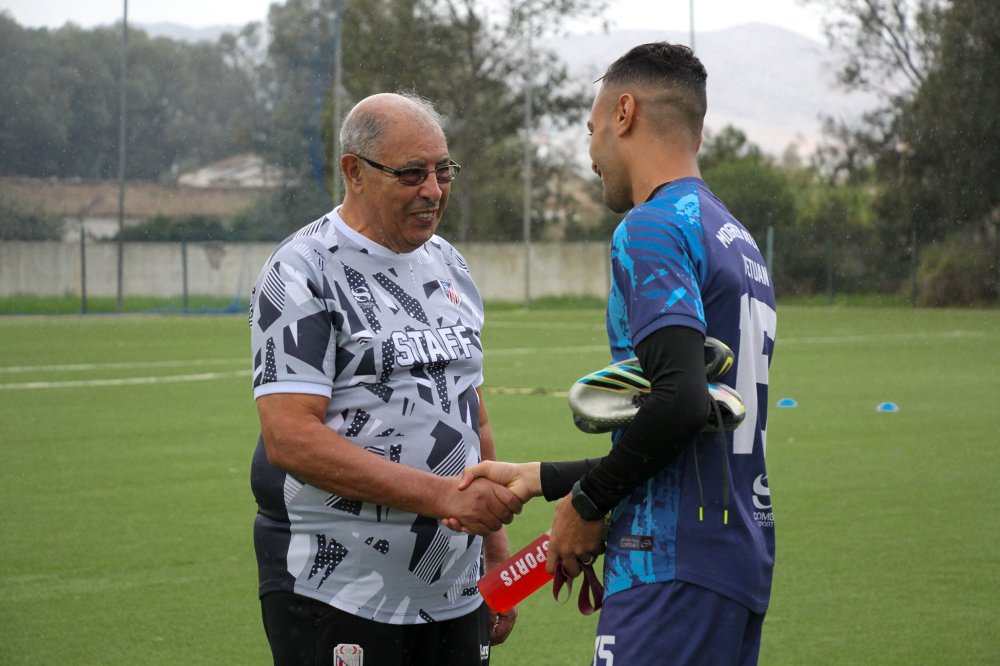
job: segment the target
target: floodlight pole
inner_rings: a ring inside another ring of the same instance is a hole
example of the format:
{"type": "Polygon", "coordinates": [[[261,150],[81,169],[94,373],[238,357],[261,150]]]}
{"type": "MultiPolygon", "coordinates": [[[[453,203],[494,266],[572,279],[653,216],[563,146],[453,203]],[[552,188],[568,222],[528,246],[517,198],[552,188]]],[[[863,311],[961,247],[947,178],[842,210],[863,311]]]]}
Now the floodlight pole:
{"type": "Polygon", "coordinates": [[[529,7],[527,19],[527,68],[525,98],[525,122],[524,137],[523,174],[523,235],[524,257],[524,304],[526,308],[530,308],[531,296],[530,264],[531,252],[531,219],[532,197],[532,150],[533,102],[532,87],[533,59],[531,11],[529,7]]]}
{"type": "Polygon", "coordinates": [[[343,15],[345,4],[344,0],[338,0],[335,4],[335,10],[336,14],[334,28],[334,58],[333,107],[333,159],[332,170],[333,174],[332,193],[332,202],[334,206],[339,205],[341,198],[341,189],[342,176],[340,164],[341,150],[339,137],[342,114],[341,99],[340,91],[342,86],[342,29],[343,15]]]}
{"type": "Polygon", "coordinates": [[[695,39],[694,16],[694,0],[689,0],[689,35],[690,47],[693,52],[695,49],[695,39]]]}
{"type": "Polygon", "coordinates": [[[123,310],[123,276],[124,254],[124,209],[125,187],[126,150],[126,86],[127,82],[128,0],[123,0],[124,5],[123,13],[119,108],[119,159],[118,186],[119,190],[118,205],[118,245],[117,268],[117,310],[120,314],[123,310]]]}

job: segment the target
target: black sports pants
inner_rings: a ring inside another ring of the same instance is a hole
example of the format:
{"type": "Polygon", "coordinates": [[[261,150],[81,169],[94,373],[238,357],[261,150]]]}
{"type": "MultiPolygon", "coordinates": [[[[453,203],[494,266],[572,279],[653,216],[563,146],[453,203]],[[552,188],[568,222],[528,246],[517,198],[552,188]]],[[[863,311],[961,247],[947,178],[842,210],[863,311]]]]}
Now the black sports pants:
{"type": "Polygon", "coordinates": [[[347,652],[357,652],[355,645],[362,649],[358,666],[478,666],[489,663],[489,628],[488,611],[485,605],[465,616],[451,620],[413,625],[391,625],[360,618],[313,599],[289,592],[271,592],[261,598],[263,624],[272,652],[275,666],[330,666],[334,664],[334,649],[340,645],[347,652]]]}

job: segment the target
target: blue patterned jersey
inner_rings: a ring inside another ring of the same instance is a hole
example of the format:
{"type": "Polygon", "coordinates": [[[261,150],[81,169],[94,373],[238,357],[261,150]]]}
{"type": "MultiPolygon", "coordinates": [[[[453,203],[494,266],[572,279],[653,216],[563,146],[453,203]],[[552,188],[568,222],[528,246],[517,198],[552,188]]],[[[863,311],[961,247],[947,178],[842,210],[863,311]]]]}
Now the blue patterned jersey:
{"type": "Polygon", "coordinates": [[[632,209],[614,232],[612,247],[613,282],[607,310],[607,327],[613,362],[635,356],[635,347],[651,333],[665,326],[686,326],[723,341],[735,351],[735,364],[720,381],[737,389],[747,405],[746,420],[733,432],[727,433],[724,453],[715,433],[700,435],[677,459],[626,497],[615,509],[605,559],[605,583],[608,596],[639,584],[677,580],[696,584],[729,597],[760,613],[767,609],[774,558],[774,525],[765,464],[768,371],[774,343],[776,318],[774,294],[764,260],[752,237],[699,178],[685,178],[663,185],[648,201],[632,209]]]}

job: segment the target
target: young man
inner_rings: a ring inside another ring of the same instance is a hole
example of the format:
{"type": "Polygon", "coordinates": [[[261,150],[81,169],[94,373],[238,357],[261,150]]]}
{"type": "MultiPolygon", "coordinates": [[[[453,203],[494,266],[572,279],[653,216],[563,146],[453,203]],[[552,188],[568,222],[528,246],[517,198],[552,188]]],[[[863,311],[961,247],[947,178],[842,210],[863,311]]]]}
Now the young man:
{"type": "Polygon", "coordinates": [[[252,464],[252,487],[259,506],[254,531],[263,619],[275,664],[488,664],[490,644],[502,642],[512,629],[515,614],[490,615],[476,589],[483,557],[488,571],[509,554],[504,528],[522,502],[505,487],[483,478],[470,491],[457,489],[464,466],[495,457],[494,443],[482,395],[482,301],[462,256],[435,232],[460,167],[451,160],[439,117],[424,99],[382,93],[360,101],[345,119],[341,134],[346,194],[342,205],[292,235],[269,258],[254,287],[251,312],[254,392],[262,433],[252,464]],[[459,513],[474,537],[440,526],[438,518],[459,513]]]}
{"type": "Polygon", "coordinates": [[[764,458],[769,368],[775,337],[775,300],[767,269],[754,240],[701,179],[696,159],[706,107],[706,69],[687,47],[657,42],[635,47],[608,68],[590,114],[592,168],[602,179],[605,204],[615,212],[629,212],[615,232],[612,245],[613,284],[607,308],[607,326],[612,362],[636,356],[653,390],[629,426],[614,433],[612,450],[604,459],[558,463],[484,463],[466,471],[466,480],[482,475],[507,485],[524,500],[540,495],[556,502],[547,569],[562,566],[569,576],[579,575],[581,565],[603,550],[606,596],[598,627],[594,664],[756,664],[762,625],[769,600],[774,556],[773,517],[764,458]],[[735,351],[735,364],[720,380],[736,388],[746,404],[746,420],[719,446],[717,433],[700,433],[712,411],[706,386],[703,348],[705,336],[716,337],[735,351]],[[604,516],[610,512],[610,527],[605,535],[604,516]]]}

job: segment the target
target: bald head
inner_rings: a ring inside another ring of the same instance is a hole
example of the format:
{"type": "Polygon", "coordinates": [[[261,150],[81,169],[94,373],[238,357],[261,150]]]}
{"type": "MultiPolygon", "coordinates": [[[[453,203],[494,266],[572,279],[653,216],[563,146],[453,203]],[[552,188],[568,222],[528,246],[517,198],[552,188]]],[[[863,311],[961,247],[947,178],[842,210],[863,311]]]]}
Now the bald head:
{"type": "Polygon", "coordinates": [[[385,136],[390,129],[404,125],[412,131],[429,131],[443,134],[444,119],[427,100],[415,95],[406,93],[380,93],[368,97],[357,103],[344,120],[340,134],[341,154],[353,154],[369,156],[376,159],[381,156],[385,136]]]}

